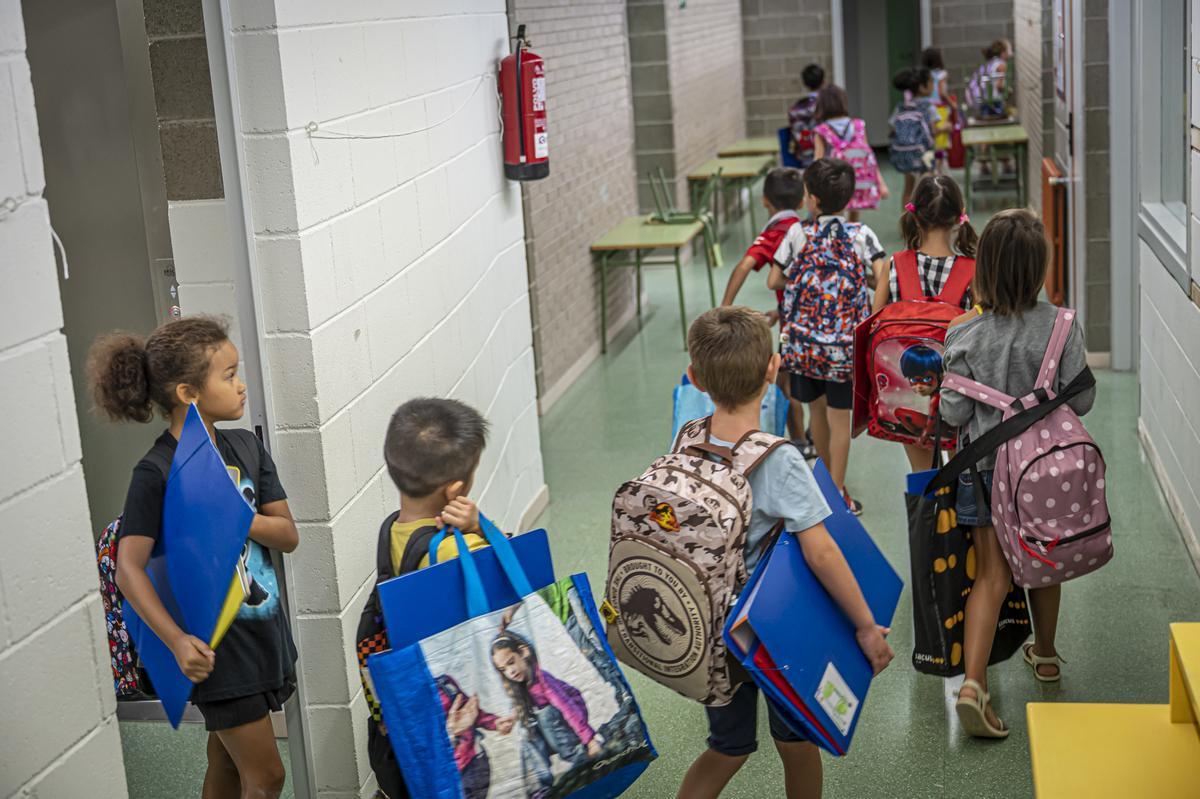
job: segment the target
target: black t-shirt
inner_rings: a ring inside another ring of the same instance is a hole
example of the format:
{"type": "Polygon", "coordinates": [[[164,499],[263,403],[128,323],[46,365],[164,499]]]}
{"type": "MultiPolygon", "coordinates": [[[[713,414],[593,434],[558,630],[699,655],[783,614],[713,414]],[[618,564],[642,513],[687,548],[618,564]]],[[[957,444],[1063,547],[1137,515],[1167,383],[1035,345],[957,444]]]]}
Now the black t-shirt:
{"type": "MultiPolygon", "coordinates": [[[[268,548],[248,538],[241,557],[252,582],[250,593],[233,623],[217,647],[214,669],[208,679],[196,685],[192,696],[193,702],[209,702],[277,690],[294,681],[296,650],[280,599],[278,579],[268,548]]],[[[163,463],[169,468],[178,443],[168,429],[159,437],[150,451],[134,468],[125,506],[120,536],[141,535],[157,540],[160,534],[167,473],[163,471],[163,463]]],[[[216,430],[217,448],[245,498],[256,510],[264,504],[286,499],[272,459],[258,438],[245,429],[216,430]]]]}

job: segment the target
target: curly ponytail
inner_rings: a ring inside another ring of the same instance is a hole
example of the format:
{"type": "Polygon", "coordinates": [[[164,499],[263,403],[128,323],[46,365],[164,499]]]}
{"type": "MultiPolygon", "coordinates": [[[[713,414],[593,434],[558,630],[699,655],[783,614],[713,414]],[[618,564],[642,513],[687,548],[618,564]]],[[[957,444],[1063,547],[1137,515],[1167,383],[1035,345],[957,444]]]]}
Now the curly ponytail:
{"type": "Polygon", "coordinates": [[[167,418],[176,405],[176,386],[186,384],[199,388],[205,383],[212,353],[228,340],[228,326],[225,321],[205,316],[194,316],[171,321],[159,327],[146,339],[127,333],[117,332],[102,337],[94,343],[89,353],[87,366],[88,380],[95,405],[114,421],[149,422],[153,417],[154,405],[167,418]]]}

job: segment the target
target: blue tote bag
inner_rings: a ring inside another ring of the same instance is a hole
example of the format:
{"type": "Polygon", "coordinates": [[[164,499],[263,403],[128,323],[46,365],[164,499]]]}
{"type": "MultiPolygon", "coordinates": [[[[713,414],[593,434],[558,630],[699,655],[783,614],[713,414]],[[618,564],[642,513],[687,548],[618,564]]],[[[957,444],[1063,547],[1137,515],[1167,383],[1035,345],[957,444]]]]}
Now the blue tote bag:
{"type": "MultiPolygon", "coordinates": [[[[684,375],[680,384],[674,390],[674,405],[672,431],[672,441],[677,436],[680,429],[686,422],[712,415],[716,409],[710,397],[695,386],[684,375]]],[[[771,385],[764,396],[761,410],[760,429],[765,432],[782,437],[787,437],[788,402],[781,389],[775,385],[771,385]]]]}
{"type": "MultiPolygon", "coordinates": [[[[525,565],[541,558],[522,543],[531,533],[510,541],[489,522],[482,523],[491,547],[471,553],[461,533],[453,530],[460,558],[387,581],[379,589],[389,630],[402,627],[404,617],[423,616],[442,602],[431,600],[457,588],[465,602],[460,620],[405,646],[396,643],[409,637],[399,629],[391,651],[370,656],[367,664],[393,748],[411,795],[441,799],[476,799],[573,797],[608,799],[624,792],[656,756],[636,703],[605,639],[597,633],[600,623],[586,576],[581,574],[533,589],[525,565]],[[394,599],[404,580],[425,574],[421,587],[424,601],[402,614],[394,599]],[[442,589],[426,592],[427,581],[441,570],[442,589]]],[[[430,541],[431,564],[444,535],[430,541]]]]}

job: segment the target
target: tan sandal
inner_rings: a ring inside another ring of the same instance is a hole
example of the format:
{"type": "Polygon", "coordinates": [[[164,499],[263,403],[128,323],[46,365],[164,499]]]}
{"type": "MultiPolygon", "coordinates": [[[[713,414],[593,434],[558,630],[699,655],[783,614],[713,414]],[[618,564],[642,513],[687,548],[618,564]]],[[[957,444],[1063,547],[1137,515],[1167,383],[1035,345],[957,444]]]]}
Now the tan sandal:
{"type": "Polygon", "coordinates": [[[1035,678],[1039,681],[1046,683],[1058,682],[1061,678],[1062,666],[1066,661],[1058,655],[1047,657],[1036,655],[1032,651],[1036,643],[1025,643],[1023,647],[1023,659],[1032,668],[1035,678]],[[1057,667],[1057,673],[1051,676],[1044,675],[1039,671],[1039,667],[1045,665],[1057,667]]]}
{"type": "Polygon", "coordinates": [[[977,681],[965,679],[961,687],[974,691],[974,697],[963,696],[960,691],[956,704],[956,709],[961,725],[970,736],[979,738],[1002,739],[1007,738],[1010,732],[1000,719],[1000,727],[995,727],[988,721],[986,709],[990,704],[990,695],[985,692],[977,681]]]}

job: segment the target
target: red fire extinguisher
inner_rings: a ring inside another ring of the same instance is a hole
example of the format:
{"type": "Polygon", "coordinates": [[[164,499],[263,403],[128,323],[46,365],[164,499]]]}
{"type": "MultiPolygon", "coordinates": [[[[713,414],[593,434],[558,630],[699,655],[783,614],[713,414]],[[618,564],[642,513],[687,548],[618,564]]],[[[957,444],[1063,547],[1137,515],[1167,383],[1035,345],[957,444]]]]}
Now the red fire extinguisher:
{"type": "Polygon", "coordinates": [[[544,60],[526,48],[525,25],[518,25],[515,52],[503,58],[500,63],[500,91],[502,99],[503,139],[505,177],[515,180],[534,180],[546,177],[549,171],[544,60]]]}

